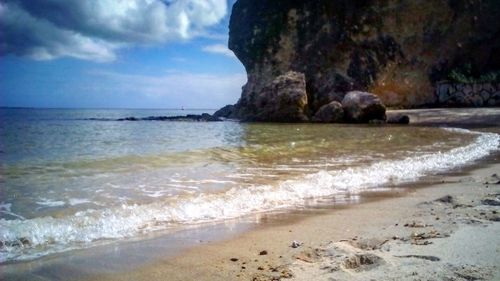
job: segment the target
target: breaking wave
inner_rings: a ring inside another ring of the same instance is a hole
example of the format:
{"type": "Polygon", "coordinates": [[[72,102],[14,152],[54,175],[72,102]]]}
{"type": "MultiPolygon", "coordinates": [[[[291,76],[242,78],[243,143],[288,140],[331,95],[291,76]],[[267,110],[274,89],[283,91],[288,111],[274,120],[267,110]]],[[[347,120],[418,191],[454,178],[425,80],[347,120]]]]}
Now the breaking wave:
{"type": "MultiPolygon", "coordinates": [[[[89,247],[105,241],[133,237],[179,225],[218,221],[242,216],[253,213],[302,206],[307,199],[333,196],[347,192],[354,193],[374,188],[414,181],[424,176],[435,174],[468,164],[485,156],[498,149],[500,142],[500,136],[492,133],[482,133],[459,129],[445,129],[466,134],[475,134],[475,140],[470,144],[447,151],[414,156],[398,160],[387,160],[364,166],[334,171],[322,171],[307,175],[297,180],[286,180],[274,185],[264,185],[241,188],[235,188],[219,193],[204,193],[188,196],[175,196],[164,201],[141,205],[122,205],[116,208],[81,211],[67,217],[44,217],[29,219],[19,218],[11,220],[0,219],[0,262],[31,259],[52,253],[66,251],[72,249],[89,247]]],[[[3,211],[10,212],[10,206],[2,206],[3,211]]],[[[56,204],[53,202],[45,201],[38,204],[56,204]]]]}

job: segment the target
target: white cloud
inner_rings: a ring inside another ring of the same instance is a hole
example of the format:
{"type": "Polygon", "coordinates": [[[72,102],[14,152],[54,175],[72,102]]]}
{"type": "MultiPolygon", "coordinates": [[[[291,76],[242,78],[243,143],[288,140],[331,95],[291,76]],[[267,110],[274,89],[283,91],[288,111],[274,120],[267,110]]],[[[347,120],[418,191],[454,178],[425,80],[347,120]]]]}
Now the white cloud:
{"type": "Polygon", "coordinates": [[[229,50],[227,46],[223,44],[212,44],[214,45],[209,45],[202,48],[203,51],[206,52],[211,53],[224,55],[226,56],[235,58],[235,57],[234,53],[230,50],[229,50]]]}
{"type": "Polygon", "coordinates": [[[105,0],[93,1],[71,0],[49,0],[43,1],[21,0],[5,0],[0,5],[0,54],[12,54],[31,57],[37,59],[51,59],[65,56],[98,61],[106,61],[115,59],[115,51],[121,47],[137,44],[145,45],[163,43],[176,40],[185,40],[197,36],[204,36],[207,28],[218,23],[227,14],[227,0],[174,0],[170,1],[150,0],[105,0]]]}
{"type": "Polygon", "coordinates": [[[177,106],[213,108],[218,108],[227,104],[233,104],[237,99],[241,92],[241,88],[246,82],[246,75],[242,73],[232,74],[220,75],[210,74],[199,74],[170,71],[166,74],[157,76],[153,76],[126,74],[113,72],[93,71],[92,75],[96,77],[97,81],[107,82],[102,84],[104,88],[99,89],[99,91],[120,93],[143,97],[145,102],[160,102],[164,105],[173,106],[177,106]]]}

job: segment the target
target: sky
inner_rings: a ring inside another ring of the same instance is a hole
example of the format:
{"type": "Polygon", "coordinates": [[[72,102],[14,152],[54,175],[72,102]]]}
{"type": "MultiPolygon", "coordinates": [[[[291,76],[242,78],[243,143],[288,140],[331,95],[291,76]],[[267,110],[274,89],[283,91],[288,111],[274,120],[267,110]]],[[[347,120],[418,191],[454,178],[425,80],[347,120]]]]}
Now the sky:
{"type": "Polygon", "coordinates": [[[216,108],[235,103],[239,97],[246,78],[244,67],[227,47],[229,18],[234,0],[10,0],[0,0],[0,106],[19,107],[88,108],[216,108]]]}

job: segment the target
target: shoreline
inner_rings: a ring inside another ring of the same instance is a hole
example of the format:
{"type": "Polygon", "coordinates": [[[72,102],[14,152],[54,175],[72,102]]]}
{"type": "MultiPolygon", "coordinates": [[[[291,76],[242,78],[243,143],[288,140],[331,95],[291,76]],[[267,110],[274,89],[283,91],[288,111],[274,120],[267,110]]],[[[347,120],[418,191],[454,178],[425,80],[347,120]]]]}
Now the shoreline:
{"type": "Polygon", "coordinates": [[[500,128],[500,108],[491,108],[440,108],[418,109],[388,110],[388,115],[393,114],[397,114],[408,115],[410,118],[410,125],[421,126],[445,126],[469,129],[482,128],[500,128]]]}
{"type": "Polygon", "coordinates": [[[495,263],[500,252],[500,238],[497,234],[500,229],[499,217],[500,207],[481,203],[499,199],[500,185],[484,185],[485,180],[500,180],[490,176],[500,172],[497,155],[493,161],[497,162],[461,175],[444,177],[445,183],[424,187],[410,188],[397,196],[355,205],[308,217],[302,220],[259,227],[231,239],[193,247],[175,258],[161,260],[127,272],[98,275],[87,280],[161,280],[162,276],[172,280],[325,280],[332,278],[339,280],[423,280],[441,280],[449,277],[455,280],[497,280],[500,276],[500,268],[495,263]],[[291,247],[292,241],[298,241],[302,244],[296,248],[291,247]],[[466,263],[460,264],[461,258],[466,263]]]}
{"type": "MultiPolygon", "coordinates": [[[[344,281],[346,277],[362,280],[373,278],[380,279],[377,274],[386,274],[385,270],[403,265],[408,270],[447,262],[450,257],[439,257],[440,261],[432,261],[414,257],[395,258],[385,252],[411,250],[416,247],[421,251],[434,245],[440,245],[441,241],[450,241],[451,248],[456,247],[458,242],[453,233],[479,233],[476,224],[460,224],[456,218],[450,218],[451,226],[443,223],[447,217],[462,214],[475,217],[480,204],[471,207],[446,209],[447,205],[432,206],[437,210],[450,209],[451,215],[440,215],[440,225],[449,233],[449,237],[422,239],[432,244],[416,246],[405,242],[412,241],[410,230],[433,231],[424,227],[404,227],[404,224],[431,219],[425,216],[422,202],[429,202],[446,195],[451,195],[454,199],[467,201],[496,200],[486,198],[483,188],[479,188],[486,178],[494,174],[500,175],[498,153],[465,170],[465,174],[451,170],[448,176],[439,176],[445,183],[437,185],[419,181],[412,185],[395,188],[390,192],[370,192],[361,196],[366,202],[349,204],[341,207],[312,209],[303,211],[291,211],[287,214],[264,214],[254,223],[237,221],[225,226],[203,228],[213,236],[205,243],[186,243],[190,235],[171,239],[170,243],[187,244],[174,250],[174,254],[167,253],[168,249],[160,246],[163,240],[154,238],[148,247],[138,246],[141,251],[151,248],[153,257],[149,260],[140,260],[149,253],[143,253],[130,257],[123,257],[120,267],[112,263],[108,265],[117,269],[110,272],[91,271],[92,263],[106,262],[98,254],[102,249],[88,249],[84,251],[92,259],[97,257],[97,261],[93,261],[86,265],[88,272],[82,275],[75,275],[79,266],[71,263],[82,259],[82,251],[71,252],[30,263],[42,264],[39,270],[28,276],[20,275],[18,280],[28,277],[32,280],[153,280],[226,280],[266,280],[287,279],[306,280],[311,276],[319,280],[334,276],[344,281]],[[369,240],[385,241],[382,247],[372,250],[358,246],[369,240]],[[66,265],[52,267],[42,265],[52,259],[62,259],[69,257],[66,265]],[[294,240],[304,244],[297,248],[289,247],[294,240]],[[402,229],[394,229],[395,221],[402,229]],[[393,239],[394,235],[407,240],[393,239]],[[343,262],[350,259],[348,267],[343,262]],[[339,257],[331,260],[331,255],[339,257]],[[127,267],[127,262],[135,266],[127,267]]],[[[406,110],[397,112],[409,115],[415,126],[445,126],[472,128],[500,133],[497,121],[500,116],[500,109],[432,109],[428,110],[406,110]]],[[[430,275],[416,275],[411,278],[439,278],[441,273],[451,274],[453,270],[444,267],[441,272],[426,272],[430,275]]],[[[492,267],[482,271],[476,268],[480,277],[499,276],[498,267],[492,267]]],[[[491,245],[500,245],[500,239],[487,234],[485,239],[491,241],[491,245]]],[[[500,193],[500,186],[489,187],[488,192],[500,193]]],[[[405,255],[435,257],[431,254],[425,255],[420,253],[405,255]]],[[[410,277],[397,274],[394,279],[410,277]]],[[[498,228],[498,222],[491,222],[493,226],[498,228]]],[[[498,249],[493,260],[500,255],[498,249]]],[[[459,274],[475,277],[466,273],[459,274]]],[[[493,213],[493,219],[499,216],[493,213]]]]}

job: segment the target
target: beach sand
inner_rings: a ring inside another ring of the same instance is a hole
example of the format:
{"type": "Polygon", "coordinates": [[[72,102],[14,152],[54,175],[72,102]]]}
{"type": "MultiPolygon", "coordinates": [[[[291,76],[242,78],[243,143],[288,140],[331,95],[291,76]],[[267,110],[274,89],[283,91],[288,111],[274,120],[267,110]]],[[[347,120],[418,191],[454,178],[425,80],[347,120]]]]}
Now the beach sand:
{"type": "MultiPolygon", "coordinates": [[[[176,257],[156,262],[131,271],[93,276],[93,280],[306,280],[500,280],[500,266],[498,262],[500,255],[500,206],[499,164],[489,164],[488,167],[475,170],[463,175],[444,178],[445,183],[426,187],[411,188],[411,191],[401,191],[401,197],[394,197],[356,205],[282,225],[268,226],[247,232],[231,240],[211,243],[193,248],[176,257]],[[293,240],[302,244],[296,248],[291,247],[293,240]]],[[[498,161],[498,157],[490,161],[498,161]]]]}
{"type": "MultiPolygon", "coordinates": [[[[158,257],[139,266],[132,264],[127,268],[117,272],[88,274],[78,277],[62,273],[55,275],[66,280],[303,280],[500,280],[500,184],[500,154],[496,153],[472,168],[441,177],[435,182],[402,187],[383,192],[370,192],[362,195],[362,203],[287,215],[268,216],[270,221],[226,239],[214,239],[180,250],[173,256],[158,257]]],[[[500,109],[478,109],[397,111],[410,115],[414,125],[445,125],[459,127],[473,127],[481,130],[499,132],[500,109]]],[[[40,272],[36,280],[58,279],[54,278],[44,279],[44,273],[40,272]]]]}
{"type": "MultiPolygon", "coordinates": [[[[442,182],[437,184],[425,184],[393,191],[389,195],[381,193],[370,194],[376,199],[368,202],[335,209],[311,216],[260,227],[229,240],[211,243],[192,248],[175,257],[158,261],[127,272],[93,276],[94,280],[346,280],[500,280],[500,205],[500,166],[499,155],[493,155],[478,167],[464,173],[442,177],[442,182]],[[295,248],[291,246],[295,240],[301,245],[295,248]]],[[[443,125],[460,127],[488,128],[483,130],[498,132],[500,109],[431,109],[396,111],[409,115],[415,125],[443,125]]]]}

